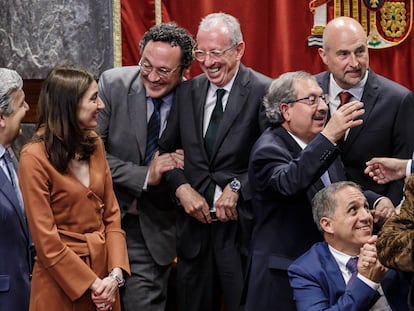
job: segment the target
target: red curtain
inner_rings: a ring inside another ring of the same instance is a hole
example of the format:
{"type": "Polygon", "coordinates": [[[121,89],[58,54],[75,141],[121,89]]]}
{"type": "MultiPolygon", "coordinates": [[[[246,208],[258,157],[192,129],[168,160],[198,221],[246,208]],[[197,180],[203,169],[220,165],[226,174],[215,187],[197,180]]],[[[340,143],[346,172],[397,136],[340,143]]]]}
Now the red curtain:
{"type": "MultiPolygon", "coordinates": [[[[200,19],[207,14],[214,12],[224,12],[235,16],[240,22],[246,45],[246,50],[242,61],[246,65],[274,78],[284,72],[289,71],[303,70],[314,73],[326,70],[326,66],[321,61],[317,51],[317,47],[308,47],[307,42],[313,23],[313,16],[309,9],[309,0],[272,0],[250,1],[200,0],[163,0],[161,5],[162,21],[174,21],[179,25],[186,28],[195,36],[200,19]]],[[[129,65],[136,64],[139,59],[138,42],[144,32],[155,23],[155,7],[154,0],[121,0],[121,9],[123,65],[129,65]]],[[[373,70],[414,90],[414,80],[411,73],[414,72],[414,50],[412,46],[414,33],[411,33],[407,39],[398,46],[385,49],[370,49],[370,65],[373,70]]],[[[196,61],[191,70],[192,77],[201,72],[196,61]]],[[[333,5],[331,0],[329,6],[333,5]]]]}

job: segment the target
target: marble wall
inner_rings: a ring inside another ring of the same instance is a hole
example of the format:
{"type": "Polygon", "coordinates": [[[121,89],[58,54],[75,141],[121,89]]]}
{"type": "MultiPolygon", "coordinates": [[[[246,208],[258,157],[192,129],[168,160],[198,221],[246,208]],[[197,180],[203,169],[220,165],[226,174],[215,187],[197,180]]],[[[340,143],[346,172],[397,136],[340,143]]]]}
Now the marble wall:
{"type": "Polygon", "coordinates": [[[112,0],[0,0],[0,67],[12,68],[19,72],[24,79],[43,79],[54,65],[63,61],[78,64],[92,71],[98,75],[103,71],[113,66],[112,13],[112,0]]]}

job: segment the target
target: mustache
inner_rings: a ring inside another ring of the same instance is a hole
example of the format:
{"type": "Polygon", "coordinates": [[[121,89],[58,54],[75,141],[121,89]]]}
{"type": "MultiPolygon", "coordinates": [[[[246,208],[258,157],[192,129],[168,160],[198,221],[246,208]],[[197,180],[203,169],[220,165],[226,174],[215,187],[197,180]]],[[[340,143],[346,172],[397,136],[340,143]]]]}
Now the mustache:
{"type": "Polygon", "coordinates": [[[316,120],[322,120],[326,119],[327,115],[328,115],[328,111],[326,110],[319,110],[321,111],[317,111],[313,116],[313,119],[316,120]]]}

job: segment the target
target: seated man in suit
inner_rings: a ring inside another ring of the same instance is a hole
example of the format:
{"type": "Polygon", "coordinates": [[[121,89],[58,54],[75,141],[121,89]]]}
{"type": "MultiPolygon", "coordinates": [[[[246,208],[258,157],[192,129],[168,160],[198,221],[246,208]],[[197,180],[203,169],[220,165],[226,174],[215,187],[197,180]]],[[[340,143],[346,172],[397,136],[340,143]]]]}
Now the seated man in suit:
{"type": "Polygon", "coordinates": [[[375,157],[366,162],[366,166],[365,173],[369,175],[373,180],[379,184],[385,184],[390,182],[396,180],[409,176],[414,173],[414,168],[413,161],[408,159],[404,159],[381,157],[375,157]]]}
{"type": "Polygon", "coordinates": [[[325,310],[329,309],[344,310],[408,310],[407,300],[408,290],[408,283],[404,276],[392,270],[388,270],[377,260],[376,236],[372,236],[373,218],[369,210],[367,201],[359,186],[351,181],[333,183],[317,193],[313,200],[313,214],[314,220],[319,229],[324,234],[325,241],[314,244],[310,250],[296,260],[288,269],[289,277],[298,310],[325,310]]]}

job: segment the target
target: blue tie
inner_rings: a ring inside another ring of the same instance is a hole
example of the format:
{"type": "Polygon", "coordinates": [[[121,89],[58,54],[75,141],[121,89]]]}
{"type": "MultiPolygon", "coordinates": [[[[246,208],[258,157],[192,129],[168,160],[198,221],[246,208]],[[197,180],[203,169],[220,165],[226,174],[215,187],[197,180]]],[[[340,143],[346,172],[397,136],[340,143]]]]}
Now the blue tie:
{"type": "Polygon", "coordinates": [[[17,176],[9,150],[6,149],[5,154],[4,152],[3,158],[6,164],[7,169],[9,174],[10,180],[15,192],[18,199],[21,210],[24,212],[24,208],[22,196],[21,192],[19,188],[18,180],[17,176]]]}
{"type": "Polygon", "coordinates": [[[154,106],[154,110],[147,125],[147,139],[146,152],[144,161],[144,165],[149,165],[157,148],[158,148],[158,143],[160,131],[160,124],[161,120],[160,113],[160,108],[163,102],[163,99],[158,99],[152,98],[153,106],[154,106]]]}
{"type": "Polygon", "coordinates": [[[346,267],[351,273],[351,277],[348,282],[347,285],[347,287],[349,287],[357,277],[358,271],[357,267],[358,257],[351,257],[348,261],[346,265],[346,267]]]}

